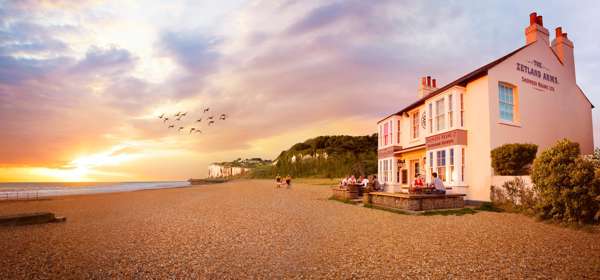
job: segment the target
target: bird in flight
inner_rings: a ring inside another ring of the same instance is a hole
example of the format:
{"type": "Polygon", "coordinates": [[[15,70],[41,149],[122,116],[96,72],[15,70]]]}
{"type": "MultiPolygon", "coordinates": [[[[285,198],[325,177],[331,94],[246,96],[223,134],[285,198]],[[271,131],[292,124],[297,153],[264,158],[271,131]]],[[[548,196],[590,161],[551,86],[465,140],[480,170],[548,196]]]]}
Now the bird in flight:
{"type": "Polygon", "coordinates": [[[213,120],[209,121],[208,125],[210,126],[211,125],[215,123],[215,122],[216,121],[213,120]]]}
{"type": "Polygon", "coordinates": [[[185,128],[183,127],[179,127],[178,130],[179,131],[183,130],[185,128]]]}
{"type": "Polygon", "coordinates": [[[202,133],[202,131],[198,129],[194,132],[197,133],[202,133]]]}
{"type": "Polygon", "coordinates": [[[182,117],[180,115],[176,120],[176,121],[180,121],[182,117]]]}
{"type": "Polygon", "coordinates": [[[191,128],[189,132],[189,134],[190,134],[196,130],[196,128],[191,128]]]}
{"type": "Polygon", "coordinates": [[[171,129],[169,128],[174,128],[174,125],[168,125],[170,126],[167,128],[171,129]]]}
{"type": "Polygon", "coordinates": [[[207,118],[210,120],[213,120],[214,116],[211,116],[207,118]]]}
{"type": "Polygon", "coordinates": [[[197,122],[201,122],[202,120],[202,118],[201,118],[197,120],[195,121],[197,122]]]}
{"type": "Polygon", "coordinates": [[[173,116],[178,117],[181,115],[181,112],[178,112],[173,116]]]}
{"type": "Polygon", "coordinates": [[[220,116],[220,120],[225,120],[227,117],[227,115],[225,114],[221,114],[220,116]]]}
{"type": "Polygon", "coordinates": [[[159,119],[162,119],[163,118],[165,114],[163,112],[159,117],[159,119]]]}
{"type": "Polygon", "coordinates": [[[167,117],[165,117],[163,120],[164,124],[165,123],[170,119],[167,117]]]}
{"type": "Polygon", "coordinates": [[[211,109],[208,107],[204,109],[203,112],[204,113],[206,113],[211,109]]]}
{"type": "Polygon", "coordinates": [[[187,115],[187,112],[185,112],[181,114],[181,118],[182,117],[187,115]]]}

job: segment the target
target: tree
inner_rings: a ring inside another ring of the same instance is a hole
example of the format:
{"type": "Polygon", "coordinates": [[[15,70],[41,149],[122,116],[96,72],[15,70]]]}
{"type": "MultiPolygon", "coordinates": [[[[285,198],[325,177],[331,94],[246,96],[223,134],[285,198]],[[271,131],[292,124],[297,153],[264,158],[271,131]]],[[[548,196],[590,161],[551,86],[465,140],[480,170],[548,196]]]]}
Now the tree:
{"type": "Polygon", "coordinates": [[[563,139],[554,146],[543,152],[534,161],[531,175],[533,184],[538,196],[536,208],[543,219],[552,219],[572,223],[590,223],[597,222],[600,215],[600,202],[598,198],[600,194],[600,172],[594,159],[581,156],[579,144],[563,139]]]}

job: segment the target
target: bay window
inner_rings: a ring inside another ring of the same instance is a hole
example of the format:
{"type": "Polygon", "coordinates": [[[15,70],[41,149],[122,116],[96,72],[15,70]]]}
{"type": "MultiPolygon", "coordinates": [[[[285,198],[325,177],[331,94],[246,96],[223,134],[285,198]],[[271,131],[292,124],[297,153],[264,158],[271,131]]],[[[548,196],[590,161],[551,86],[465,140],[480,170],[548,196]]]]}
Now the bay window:
{"type": "Polygon", "coordinates": [[[419,137],[419,113],[418,111],[412,114],[412,138],[415,139],[419,137]]]}
{"type": "Polygon", "coordinates": [[[437,151],[436,155],[437,159],[437,167],[436,171],[437,171],[438,178],[443,181],[446,181],[446,151],[444,150],[439,150],[441,151],[437,151]]]}
{"type": "Polygon", "coordinates": [[[384,140],[384,146],[388,145],[389,129],[389,124],[387,121],[384,125],[383,131],[384,130],[383,136],[384,140]]]}
{"type": "Polygon", "coordinates": [[[436,106],[436,130],[439,131],[445,129],[445,99],[441,98],[443,99],[438,100],[435,102],[436,106]]]}
{"type": "Polygon", "coordinates": [[[453,95],[451,94],[449,95],[448,96],[448,127],[451,128],[453,127],[453,95]]]}
{"type": "Polygon", "coordinates": [[[460,95],[460,122],[462,128],[464,125],[464,95],[462,92],[460,95]]]}

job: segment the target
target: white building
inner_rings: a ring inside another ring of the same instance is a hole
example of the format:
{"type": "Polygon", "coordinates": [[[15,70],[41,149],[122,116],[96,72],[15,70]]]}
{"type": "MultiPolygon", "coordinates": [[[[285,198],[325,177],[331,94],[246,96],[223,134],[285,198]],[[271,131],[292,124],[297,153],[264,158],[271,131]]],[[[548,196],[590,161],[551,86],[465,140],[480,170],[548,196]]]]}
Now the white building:
{"type": "Polygon", "coordinates": [[[555,37],[550,43],[549,32],[543,25],[542,17],[532,12],[529,25],[525,29],[525,45],[506,55],[465,75],[450,83],[438,88],[435,80],[428,77],[420,79],[416,101],[378,122],[378,178],[388,192],[407,192],[417,175],[424,175],[427,182],[431,181],[432,173],[436,172],[446,185],[452,187],[451,192],[466,194],[468,200],[489,201],[490,186],[494,175],[490,155],[492,149],[508,143],[531,143],[539,145],[539,151],[546,149],[563,137],[579,143],[583,154],[593,152],[592,117],[592,105],[576,82],[574,54],[574,44],[558,26],[555,31],[555,37]]]}

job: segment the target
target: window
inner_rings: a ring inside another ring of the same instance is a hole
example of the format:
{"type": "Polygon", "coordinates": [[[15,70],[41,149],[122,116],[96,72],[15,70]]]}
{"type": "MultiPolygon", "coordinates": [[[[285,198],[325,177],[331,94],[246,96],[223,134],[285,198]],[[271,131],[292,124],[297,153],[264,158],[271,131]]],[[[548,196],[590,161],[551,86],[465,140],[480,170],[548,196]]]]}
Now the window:
{"type": "Polygon", "coordinates": [[[387,145],[388,145],[389,129],[389,124],[387,121],[384,125],[383,131],[384,130],[383,136],[384,140],[384,146],[387,145]]]}
{"type": "Polygon", "coordinates": [[[465,182],[464,181],[465,163],[465,149],[463,148],[461,148],[461,181],[465,182]]]}
{"type": "Polygon", "coordinates": [[[388,166],[389,166],[388,170],[389,174],[388,173],[389,182],[392,182],[393,180],[392,176],[393,176],[392,164],[392,160],[390,158],[388,161],[388,166]]]}
{"type": "Polygon", "coordinates": [[[414,176],[416,177],[420,176],[420,165],[419,160],[415,160],[414,165],[414,172],[415,172],[414,176]]]}
{"type": "Polygon", "coordinates": [[[419,136],[419,113],[418,111],[412,114],[412,138],[418,138],[419,136]]]}
{"type": "Polygon", "coordinates": [[[443,181],[446,181],[446,175],[445,177],[446,169],[446,151],[444,150],[440,150],[442,151],[437,151],[436,155],[437,157],[437,174],[439,178],[443,181]]]}
{"type": "Polygon", "coordinates": [[[397,123],[397,144],[400,144],[400,120],[398,120],[397,123]]]}
{"type": "Polygon", "coordinates": [[[384,164],[383,172],[384,178],[384,182],[388,182],[388,161],[386,160],[384,160],[383,166],[384,164]]]}
{"type": "Polygon", "coordinates": [[[437,101],[436,102],[436,126],[437,124],[436,130],[439,131],[445,129],[445,101],[443,98],[437,101]]]}
{"type": "Polygon", "coordinates": [[[462,92],[460,95],[460,122],[462,128],[464,125],[464,97],[462,92]]]}
{"type": "Polygon", "coordinates": [[[408,184],[408,174],[406,169],[403,169],[402,172],[402,184],[408,184]]]}
{"type": "Polygon", "coordinates": [[[379,127],[379,145],[380,147],[383,146],[382,137],[383,133],[383,129],[381,124],[379,127]]]}
{"type": "Polygon", "coordinates": [[[501,83],[499,85],[499,105],[500,119],[504,121],[513,122],[514,120],[514,97],[513,88],[501,83]]]}
{"type": "Polygon", "coordinates": [[[431,103],[429,103],[428,121],[429,129],[429,133],[433,133],[433,108],[432,110],[433,104],[431,103]]]}
{"type": "Polygon", "coordinates": [[[433,172],[433,152],[430,152],[429,155],[429,159],[430,159],[429,163],[430,175],[431,176],[433,172]]]}
{"type": "Polygon", "coordinates": [[[453,126],[453,95],[451,94],[449,95],[448,96],[448,127],[452,128],[453,126]]]}
{"type": "Polygon", "coordinates": [[[450,176],[449,180],[450,182],[454,182],[454,149],[452,148],[450,148],[449,153],[449,160],[450,176]]]}

